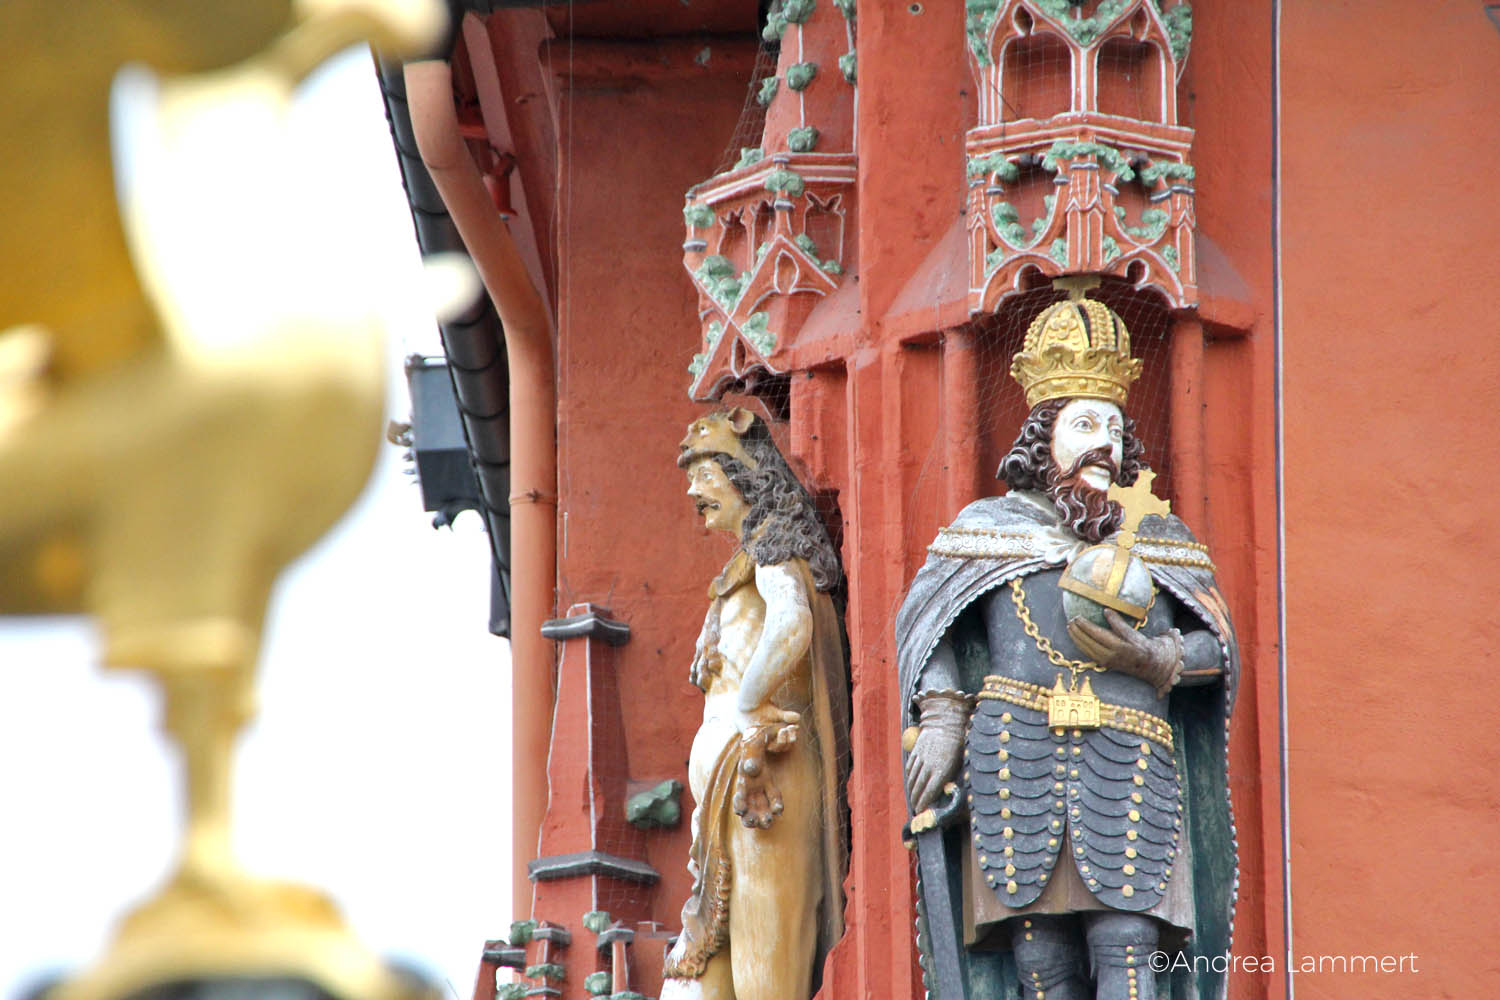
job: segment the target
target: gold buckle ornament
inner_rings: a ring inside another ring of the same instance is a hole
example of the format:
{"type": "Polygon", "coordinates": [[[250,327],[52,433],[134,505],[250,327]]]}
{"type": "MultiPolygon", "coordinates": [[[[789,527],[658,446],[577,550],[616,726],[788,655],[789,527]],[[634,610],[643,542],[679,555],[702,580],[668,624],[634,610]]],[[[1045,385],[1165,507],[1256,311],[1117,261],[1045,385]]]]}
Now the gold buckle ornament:
{"type": "Polygon", "coordinates": [[[1048,699],[1048,727],[1055,729],[1100,729],[1102,715],[1100,699],[1093,693],[1090,679],[1085,676],[1079,689],[1071,690],[1064,688],[1061,674],[1059,674],[1048,699]]]}

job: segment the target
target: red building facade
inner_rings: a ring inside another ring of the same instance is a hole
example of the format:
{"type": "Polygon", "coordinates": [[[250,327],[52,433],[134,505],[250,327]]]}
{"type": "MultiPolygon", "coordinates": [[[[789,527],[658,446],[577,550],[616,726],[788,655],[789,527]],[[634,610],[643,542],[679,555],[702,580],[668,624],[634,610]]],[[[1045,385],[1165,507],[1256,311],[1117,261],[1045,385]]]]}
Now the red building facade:
{"type": "MultiPolygon", "coordinates": [[[[1432,666],[1483,662],[1489,647],[1480,587],[1452,588],[1455,569],[1497,554],[1484,500],[1497,475],[1475,457],[1500,376],[1485,339],[1493,199],[1469,197],[1500,145],[1500,34],[1478,2],[1348,8],[1297,4],[1090,2],[1077,12],[1052,2],[787,4],[762,25],[753,4],[654,2],[469,13],[452,58],[457,130],[505,215],[554,337],[556,504],[545,641],[516,603],[518,913],[539,922],[489,954],[529,984],[581,998],[596,988],[656,995],[661,955],[689,890],[687,826],[627,822],[625,801],[683,776],[701,697],[686,678],[708,584],[730,551],[697,522],[674,457],[684,427],[716,400],[757,407],[830,515],[847,573],[853,719],[846,933],[824,968],[822,997],[920,997],[910,859],[906,850],[892,622],[933,534],[970,500],[1000,490],[991,477],[1026,408],[1005,372],[1026,320],[1054,297],[1052,276],[1090,273],[1128,321],[1148,370],[1131,398],[1167,496],[1213,551],[1246,664],[1229,740],[1240,875],[1232,997],[1470,995],[1484,978],[1482,931],[1434,914],[1483,911],[1488,897],[1475,849],[1433,847],[1433,830],[1467,843],[1486,841],[1490,808],[1477,791],[1500,757],[1490,726],[1435,727],[1453,715],[1432,666]],[[1358,972],[1349,957],[1410,955],[1417,972],[1358,972]],[[1429,490],[1428,469],[1462,489],[1429,490]]],[[[1482,700],[1498,686],[1487,673],[1463,684],[1482,700]]]]}

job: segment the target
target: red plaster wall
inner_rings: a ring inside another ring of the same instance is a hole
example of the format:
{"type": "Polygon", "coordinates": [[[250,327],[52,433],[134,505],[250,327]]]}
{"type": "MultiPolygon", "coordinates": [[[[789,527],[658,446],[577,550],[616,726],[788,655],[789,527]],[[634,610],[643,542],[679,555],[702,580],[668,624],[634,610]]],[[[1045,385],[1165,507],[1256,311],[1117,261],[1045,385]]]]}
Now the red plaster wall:
{"type": "Polygon", "coordinates": [[[1297,977],[1298,998],[1475,997],[1494,993],[1495,775],[1500,766],[1500,731],[1487,714],[1497,698],[1495,588],[1486,570],[1500,555],[1492,508],[1500,482],[1493,431],[1500,381],[1493,302],[1500,212],[1493,192],[1500,146],[1500,35],[1478,1],[1435,0],[1419,4],[1287,4],[1284,27],[1284,235],[1287,579],[1290,722],[1293,942],[1299,956],[1416,953],[1420,975],[1312,974],[1297,977]]]}
{"type": "MultiPolygon", "coordinates": [[[[559,309],[559,610],[585,600],[606,606],[632,629],[632,638],[614,657],[628,736],[629,776],[638,779],[685,779],[688,752],[702,712],[702,696],[686,679],[694,644],[707,605],[706,588],[734,549],[728,539],[704,529],[685,493],[687,480],[674,462],[686,425],[704,411],[688,399],[686,363],[697,349],[696,301],[681,264],[683,191],[710,174],[729,141],[743,103],[753,49],[742,42],[599,42],[555,43],[552,64],[559,70],[571,65],[572,78],[560,86],[559,309]],[[706,45],[711,53],[705,64],[695,61],[706,45]]],[[[679,828],[647,835],[648,860],[663,875],[654,897],[654,919],[675,926],[691,883],[685,869],[689,844],[686,816],[679,828]]],[[[536,915],[576,927],[581,913],[540,913],[536,915]]]]}
{"type": "Polygon", "coordinates": [[[850,499],[845,505],[844,559],[852,590],[847,619],[851,650],[854,761],[848,797],[854,818],[846,936],[829,961],[825,997],[921,997],[922,991],[914,960],[910,855],[900,846],[899,831],[905,816],[899,758],[900,700],[895,690],[894,616],[912,568],[913,539],[934,533],[942,479],[930,476],[928,491],[915,491],[934,438],[939,356],[934,347],[903,348],[879,320],[961,211],[966,97],[973,86],[963,54],[963,11],[960,4],[864,4],[859,8],[857,133],[859,228],[859,310],[852,328],[856,345],[847,362],[847,463],[850,499]]]}
{"type": "MultiPolygon", "coordinates": [[[[1180,114],[1196,131],[1193,153],[1201,303],[1206,339],[1203,361],[1206,523],[1192,527],[1211,545],[1221,588],[1233,611],[1243,668],[1231,729],[1230,771],[1240,863],[1240,887],[1235,919],[1234,954],[1241,956],[1279,955],[1283,952],[1282,927],[1278,649],[1274,405],[1274,290],[1272,245],[1273,31],[1271,4],[1209,0],[1194,5],[1194,41],[1179,95],[1180,114]]],[[[1230,974],[1231,998],[1284,997],[1283,979],[1241,967],[1230,974]]]]}

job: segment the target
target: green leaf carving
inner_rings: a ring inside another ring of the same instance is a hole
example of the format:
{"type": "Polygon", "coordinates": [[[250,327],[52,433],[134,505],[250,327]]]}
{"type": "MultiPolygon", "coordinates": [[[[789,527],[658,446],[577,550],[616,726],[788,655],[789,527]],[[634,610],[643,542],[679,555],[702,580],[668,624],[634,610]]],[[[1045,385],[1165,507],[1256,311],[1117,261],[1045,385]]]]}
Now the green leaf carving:
{"type": "Polygon", "coordinates": [[[725,306],[732,306],[740,294],[746,275],[734,278],[734,267],[728,259],[719,255],[708,255],[693,274],[711,297],[725,306]]]}
{"type": "Polygon", "coordinates": [[[793,152],[802,153],[811,152],[816,146],[820,134],[817,128],[809,126],[790,129],[787,136],[789,150],[793,152]]]}
{"type": "Polygon", "coordinates": [[[775,349],[777,341],[776,333],[768,330],[769,315],[765,312],[759,312],[750,316],[743,325],[742,330],[745,337],[758,352],[764,356],[770,355],[775,349]]]}
{"type": "Polygon", "coordinates": [[[803,24],[810,18],[816,7],[816,0],[783,0],[781,11],[788,23],[803,24]]]}
{"type": "Polygon", "coordinates": [[[857,56],[855,51],[851,50],[838,57],[837,63],[845,80],[854,85],[857,81],[857,56]]]}
{"type": "Polygon", "coordinates": [[[1121,221],[1123,231],[1141,243],[1152,243],[1161,236],[1165,229],[1168,221],[1168,213],[1163,210],[1155,208],[1147,208],[1142,212],[1139,226],[1124,226],[1124,209],[1117,206],[1117,216],[1121,221]]]}
{"type": "Polygon", "coordinates": [[[1047,170],[1057,171],[1061,169],[1065,160],[1070,160],[1085,156],[1093,156],[1101,166],[1111,170],[1119,182],[1128,182],[1134,178],[1135,174],[1126,158],[1117,150],[1102,143],[1086,142],[1074,142],[1062,139],[1055,141],[1043,158],[1043,165],[1047,170]]]}
{"type": "Polygon", "coordinates": [[[764,184],[765,189],[775,192],[783,193],[790,197],[797,197],[803,194],[805,185],[802,177],[794,171],[783,169],[778,169],[767,175],[764,184]]]}
{"type": "Polygon", "coordinates": [[[1103,0],[1091,17],[1074,18],[1069,0],[1037,0],[1037,5],[1043,12],[1056,21],[1080,44],[1089,45],[1098,39],[1106,28],[1117,19],[1129,4],[1131,0],[1103,0]]]}
{"type": "Polygon", "coordinates": [[[1195,177],[1195,168],[1190,164],[1173,161],[1154,162],[1141,170],[1141,180],[1149,186],[1154,186],[1159,179],[1192,181],[1195,177]]]}
{"type": "Polygon", "coordinates": [[[1181,3],[1164,12],[1163,19],[1168,35],[1169,43],[1174,60],[1180,63],[1186,58],[1191,44],[1193,29],[1193,15],[1191,7],[1188,3],[1181,3]]]}
{"type": "Polygon", "coordinates": [[[991,62],[988,50],[988,38],[997,16],[1001,0],[966,0],[966,32],[971,51],[981,66],[988,66],[991,62]]]}
{"type": "MultiPolygon", "coordinates": [[[[667,780],[628,798],[624,807],[625,816],[628,822],[640,829],[665,828],[675,826],[681,819],[680,797],[683,787],[678,780],[667,780]]],[[[710,351],[715,346],[722,335],[722,325],[715,320],[709,327],[706,338],[710,351]]]]}
{"type": "Polygon", "coordinates": [[[686,224],[695,228],[705,228],[713,224],[715,216],[712,210],[704,205],[688,205],[683,208],[683,213],[686,224]]]}
{"type": "Polygon", "coordinates": [[[1026,230],[1018,221],[1019,217],[1016,209],[1009,202],[999,202],[992,207],[991,216],[997,230],[1006,241],[1017,247],[1023,246],[1027,238],[1026,230]]]}
{"type": "Polygon", "coordinates": [[[967,176],[971,179],[992,174],[1002,183],[1013,183],[1019,178],[1019,169],[1017,165],[1008,160],[1004,152],[996,152],[985,155],[973,157],[968,160],[966,167],[967,176]]]}
{"type": "Polygon", "coordinates": [[[786,81],[789,88],[794,91],[802,91],[812,82],[817,72],[817,65],[812,62],[801,62],[789,66],[786,71],[786,81]]]}

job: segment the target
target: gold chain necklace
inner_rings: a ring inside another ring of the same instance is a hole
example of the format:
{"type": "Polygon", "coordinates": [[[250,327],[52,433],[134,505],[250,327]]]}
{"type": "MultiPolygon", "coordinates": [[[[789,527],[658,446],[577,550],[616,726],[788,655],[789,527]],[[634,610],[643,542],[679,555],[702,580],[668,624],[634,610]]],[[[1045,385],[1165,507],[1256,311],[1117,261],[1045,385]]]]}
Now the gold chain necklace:
{"type": "MultiPolygon", "coordinates": [[[[1021,578],[1017,576],[1010,581],[1011,595],[1019,619],[1027,636],[1033,639],[1038,649],[1055,667],[1068,669],[1072,676],[1070,690],[1078,691],[1079,677],[1087,671],[1103,672],[1107,669],[1092,661],[1071,660],[1056,650],[1047,637],[1042,635],[1039,628],[1033,620],[1027,607],[1021,578]]],[[[1135,626],[1138,631],[1143,627],[1146,620],[1144,616],[1135,626]]],[[[1147,608],[1148,616],[1155,599],[1154,592],[1147,608]]]]}
{"type": "Polygon", "coordinates": [[[1021,578],[1017,576],[1010,581],[1011,595],[1019,620],[1022,624],[1026,635],[1033,639],[1039,651],[1043,653],[1054,666],[1070,670],[1073,676],[1073,689],[1076,690],[1079,676],[1086,671],[1102,672],[1105,668],[1092,661],[1069,660],[1054,648],[1047,637],[1043,636],[1033,620],[1027,607],[1021,578]]]}

